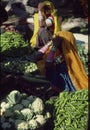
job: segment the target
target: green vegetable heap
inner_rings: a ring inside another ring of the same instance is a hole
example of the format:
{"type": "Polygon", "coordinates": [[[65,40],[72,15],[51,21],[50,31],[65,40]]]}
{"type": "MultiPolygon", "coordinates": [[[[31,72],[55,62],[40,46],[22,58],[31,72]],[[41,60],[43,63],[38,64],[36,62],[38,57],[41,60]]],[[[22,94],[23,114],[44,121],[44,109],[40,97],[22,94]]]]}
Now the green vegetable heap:
{"type": "Polygon", "coordinates": [[[27,75],[31,74],[33,72],[39,71],[37,65],[34,63],[28,61],[16,60],[18,59],[14,60],[16,59],[9,61],[4,61],[0,63],[1,69],[2,71],[11,72],[15,73],[13,72],[17,73],[21,73],[27,75]]]}
{"type": "Polygon", "coordinates": [[[10,56],[15,57],[24,55],[28,53],[30,54],[31,53],[31,49],[29,45],[23,38],[21,34],[13,32],[7,31],[3,33],[2,32],[1,37],[0,52],[3,57],[6,56],[4,57],[10,56]]]}
{"type": "Polygon", "coordinates": [[[1,101],[1,108],[0,106],[1,112],[0,116],[1,118],[1,126],[3,130],[14,130],[12,129],[19,130],[35,130],[43,126],[47,121],[50,117],[50,113],[49,112],[45,110],[44,104],[41,98],[34,96],[30,95],[32,96],[27,96],[27,94],[23,93],[18,92],[20,91],[14,90],[12,91],[8,94],[6,98],[1,101]]]}
{"type": "Polygon", "coordinates": [[[82,91],[71,92],[73,93],[64,92],[60,93],[59,97],[56,100],[54,104],[55,109],[54,112],[54,130],[85,130],[87,129],[88,121],[88,99],[89,101],[88,96],[88,90],[80,90],[82,91]]]}
{"type": "Polygon", "coordinates": [[[78,53],[82,62],[83,62],[84,67],[87,74],[89,74],[88,69],[88,49],[86,49],[84,45],[78,44],[77,45],[78,49],[78,53]]]}

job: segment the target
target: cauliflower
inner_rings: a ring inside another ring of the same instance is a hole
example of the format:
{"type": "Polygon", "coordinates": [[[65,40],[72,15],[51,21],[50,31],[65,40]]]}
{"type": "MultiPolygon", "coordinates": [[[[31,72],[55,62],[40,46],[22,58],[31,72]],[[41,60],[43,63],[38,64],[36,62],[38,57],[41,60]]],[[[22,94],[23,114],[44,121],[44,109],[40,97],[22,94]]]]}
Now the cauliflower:
{"type": "Polygon", "coordinates": [[[2,124],[2,128],[5,130],[9,129],[10,127],[11,129],[11,124],[9,122],[5,122],[2,124]]]}
{"type": "Polygon", "coordinates": [[[17,130],[28,130],[29,128],[27,122],[23,122],[25,121],[22,122],[17,125],[17,130]]]}
{"type": "Polygon", "coordinates": [[[30,103],[28,100],[24,100],[24,98],[21,102],[21,103],[24,107],[28,107],[30,103]]]}
{"type": "Polygon", "coordinates": [[[15,106],[14,104],[13,110],[19,110],[23,109],[23,105],[21,104],[16,104],[15,106]]]}
{"type": "Polygon", "coordinates": [[[40,125],[44,125],[46,122],[46,121],[43,115],[36,115],[36,120],[40,125]]]}
{"type": "Polygon", "coordinates": [[[5,108],[6,106],[6,102],[2,101],[4,102],[1,102],[1,107],[0,105],[1,108],[5,108]]]}
{"type": "Polygon", "coordinates": [[[39,127],[39,125],[37,121],[33,119],[28,122],[29,128],[33,130],[39,127]]]}
{"type": "Polygon", "coordinates": [[[3,115],[8,108],[10,108],[10,104],[3,101],[2,103],[1,101],[1,110],[0,115],[3,115]]]}
{"type": "Polygon", "coordinates": [[[33,111],[28,108],[24,108],[26,109],[21,110],[21,112],[25,120],[30,120],[33,116],[33,111]]]}
{"type": "Polygon", "coordinates": [[[37,114],[42,114],[44,109],[44,105],[42,100],[40,98],[36,98],[34,102],[32,103],[32,107],[33,111],[37,114]]]}
{"type": "Polygon", "coordinates": [[[6,109],[10,108],[10,104],[5,102],[1,102],[1,109],[4,109],[2,108],[6,109]]]}
{"type": "Polygon", "coordinates": [[[0,110],[0,115],[2,116],[5,112],[6,110],[7,109],[3,108],[0,110]]]}

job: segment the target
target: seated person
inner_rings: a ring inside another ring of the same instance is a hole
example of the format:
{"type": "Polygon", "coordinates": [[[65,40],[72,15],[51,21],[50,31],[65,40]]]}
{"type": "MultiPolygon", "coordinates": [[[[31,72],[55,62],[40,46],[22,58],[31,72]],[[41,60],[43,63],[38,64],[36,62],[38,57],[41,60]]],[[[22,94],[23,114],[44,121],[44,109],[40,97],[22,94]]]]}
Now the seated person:
{"type": "Polygon", "coordinates": [[[29,60],[30,60],[37,63],[39,69],[42,75],[45,75],[48,81],[49,80],[51,83],[51,87],[52,85],[53,90],[60,92],[66,90],[64,91],[72,92],[70,91],[75,91],[83,89],[88,89],[88,78],[83,65],[78,54],[76,45],[75,40],[75,39],[72,33],[67,31],[59,31],[53,39],[42,47],[32,55],[30,56],[29,60]]]}
{"type": "Polygon", "coordinates": [[[33,15],[37,9],[38,8],[32,7],[29,5],[28,4],[29,0],[21,0],[23,1],[19,0],[9,0],[8,4],[6,5],[5,10],[9,13],[14,14],[20,18],[21,19],[26,18],[30,15],[33,15]]]}

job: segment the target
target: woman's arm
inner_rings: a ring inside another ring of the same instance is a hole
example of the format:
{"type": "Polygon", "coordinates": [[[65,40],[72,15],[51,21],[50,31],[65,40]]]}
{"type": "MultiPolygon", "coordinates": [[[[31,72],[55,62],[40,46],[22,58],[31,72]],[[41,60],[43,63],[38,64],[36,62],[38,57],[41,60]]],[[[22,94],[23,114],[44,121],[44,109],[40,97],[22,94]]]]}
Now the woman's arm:
{"type": "Polygon", "coordinates": [[[43,56],[48,49],[49,47],[52,43],[52,41],[49,42],[37,51],[32,54],[27,60],[34,62],[36,62],[42,59],[43,56]]]}

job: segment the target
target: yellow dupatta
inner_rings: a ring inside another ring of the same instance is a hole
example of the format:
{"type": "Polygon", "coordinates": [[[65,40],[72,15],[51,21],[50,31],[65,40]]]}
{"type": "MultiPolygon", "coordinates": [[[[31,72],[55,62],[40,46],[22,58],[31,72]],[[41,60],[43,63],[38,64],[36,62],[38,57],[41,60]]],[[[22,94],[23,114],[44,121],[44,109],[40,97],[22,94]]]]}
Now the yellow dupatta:
{"type": "MultiPolygon", "coordinates": [[[[50,6],[51,8],[51,13],[54,17],[54,21],[55,25],[54,34],[56,34],[56,32],[60,31],[60,24],[56,11],[52,2],[48,1],[44,1],[45,4],[50,6]]],[[[34,32],[32,37],[30,41],[30,44],[32,48],[34,48],[36,44],[36,39],[39,28],[38,15],[38,13],[35,13],[34,16],[34,32]]]]}

